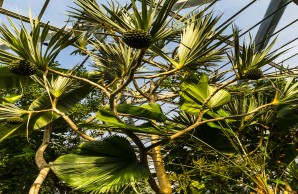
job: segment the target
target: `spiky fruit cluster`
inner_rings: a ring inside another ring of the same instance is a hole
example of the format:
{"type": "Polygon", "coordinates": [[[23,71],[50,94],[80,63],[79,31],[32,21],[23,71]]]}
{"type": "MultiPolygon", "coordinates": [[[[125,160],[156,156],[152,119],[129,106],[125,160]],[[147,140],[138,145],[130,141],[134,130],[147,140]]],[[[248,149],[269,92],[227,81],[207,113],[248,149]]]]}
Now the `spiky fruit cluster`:
{"type": "Polygon", "coordinates": [[[19,124],[23,122],[23,119],[20,117],[9,117],[11,118],[7,118],[6,121],[8,124],[13,124],[14,125],[19,124]]]}
{"type": "Polygon", "coordinates": [[[22,61],[18,61],[14,62],[8,66],[8,67],[12,73],[16,74],[17,75],[24,76],[28,76],[32,75],[36,73],[37,69],[35,65],[26,60],[20,60],[22,61]]]}
{"type": "Polygon", "coordinates": [[[143,30],[139,29],[135,29],[137,30],[131,30],[124,33],[122,37],[124,42],[129,46],[133,48],[140,49],[148,48],[151,45],[152,39],[151,35],[147,32],[143,30]]]}
{"type": "Polygon", "coordinates": [[[261,69],[257,68],[253,69],[251,69],[246,72],[245,77],[247,79],[253,80],[257,80],[263,77],[263,73],[261,69]]]}

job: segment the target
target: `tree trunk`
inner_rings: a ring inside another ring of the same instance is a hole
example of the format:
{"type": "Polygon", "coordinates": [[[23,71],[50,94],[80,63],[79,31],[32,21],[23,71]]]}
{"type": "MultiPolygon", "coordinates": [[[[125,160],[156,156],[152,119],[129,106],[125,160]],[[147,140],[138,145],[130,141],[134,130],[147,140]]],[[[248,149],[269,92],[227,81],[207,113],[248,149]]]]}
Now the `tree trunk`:
{"type": "MultiPolygon", "coordinates": [[[[152,154],[152,156],[157,177],[160,189],[162,193],[160,194],[171,194],[172,192],[172,190],[171,185],[166,172],[163,162],[161,152],[161,148],[162,147],[158,146],[154,148],[153,148],[150,153],[152,154]]],[[[155,103],[154,87],[154,82],[151,80],[150,84],[149,103],[155,103]]],[[[153,144],[159,141],[159,135],[152,135],[151,138],[151,143],[153,144]]],[[[156,121],[151,121],[154,122],[156,121]]]]}
{"type": "Polygon", "coordinates": [[[43,141],[41,145],[36,152],[35,161],[37,165],[40,170],[40,172],[36,179],[32,185],[30,189],[29,194],[38,194],[41,186],[46,177],[50,170],[50,168],[43,156],[45,150],[49,144],[50,142],[50,138],[51,132],[52,130],[51,125],[49,125],[45,127],[45,129],[43,139],[43,141]]]}
{"type": "MultiPolygon", "coordinates": [[[[162,158],[160,145],[151,150],[152,157],[154,162],[154,166],[155,168],[158,181],[162,194],[171,194],[172,192],[172,190],[170,182],[166,173],[162,158]]],[[[159,136],[157,135],[152,135],[152,141],[151,139],[152,144],[158,142],[159,136]]]]}

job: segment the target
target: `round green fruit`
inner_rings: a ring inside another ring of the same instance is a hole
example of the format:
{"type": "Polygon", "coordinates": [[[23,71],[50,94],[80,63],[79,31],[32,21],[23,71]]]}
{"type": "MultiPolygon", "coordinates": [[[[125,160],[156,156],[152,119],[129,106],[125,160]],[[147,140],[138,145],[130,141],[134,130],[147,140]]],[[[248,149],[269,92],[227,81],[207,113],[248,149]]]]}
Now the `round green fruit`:
{"type": "Polygon", "coordinates": [[[32,75],[36,73],[37,69],[35,65],[26,60],[20,60],[22,61],[18,61],[14,62],[8,66],[9,70],[13,73],[20,76],[28,76],[32,75]]]}
{"type": "Polygon", "coordinates": [[[151,44],[152,43],[152,39],[151,35],[147,32],[143,30],[139,29],[135,30],[131,30],[124,33],[122,37],[123,41],[129,46],[133,48],[140,49],[148,48],[151,44]]]}
{"type": "Polygon", "coordinates": [[[263,77],[263,73],[261,69],[257,68],[253,69],[251,69],[246,72],[245,77],[247,79],[253,80],[257,80],[263,77]]]}
{"type": "Polygon", "coordinates": [[[6,122],[9,124],[15,125],[19,124],[23,122],[23,119],[20,117],[10,117],[6,119],[6,122]]]}

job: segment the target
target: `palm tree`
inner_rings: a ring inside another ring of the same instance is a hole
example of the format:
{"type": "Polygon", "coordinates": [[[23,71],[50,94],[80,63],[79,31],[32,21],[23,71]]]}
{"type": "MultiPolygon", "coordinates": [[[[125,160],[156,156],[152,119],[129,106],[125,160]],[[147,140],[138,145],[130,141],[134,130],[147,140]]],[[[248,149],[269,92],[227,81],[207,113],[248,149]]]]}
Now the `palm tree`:
{"type": "Polygon", "coordinates": [[[6,76],[5,83],[0,85],[7,88],[21,87],[25,84],[37,83],[44,93],[33,101],[27,110],[19,109],[13,102],[0,104],[0,141],[19,135],[30,135],[31,130],[40,130],[44,132],[43,141],[36,154],[36,163],[40,171],[29,193],[38,193],[45,176],[51,169],[63,181],[77,190],[93,193],[119,192],[129,187],[138,193],[138,184],[143,188],[146,182],[154,192],[162,194],[179,193],[221,192],[211,180],[219,177],[218,182],[225,181],[227,185],[226,192],[241,192],[275,193],[281,189],[288,191],[293,190],[289,183],[291,179],[287,173],[287,167],[297,157],[295,132],[296,118],[294,113],[298,90],[296,79],[283,76],[266,76],[261,69],[284,52],[270,53],[274,40],[268,47],[257,50],[254,42],[244,43],[240,47],[239,30],[228,21],[219,24],[221,17],[216,15],[211,9],[214,3],[200,7],[196,11],[183,16],[179,16],[180,8],[176,12],[171,11],[177,0],[142,0],[139,4],[133,0],[129,5],[121,5],[114,0],[109,5],[99,4],[93,0],[74,0],[75,6],[69,11],[71,18],[77,22],[72,31],[66,31],[64,27],[53,35],[46,47],[42,45],[50,31],[48,24],[42,28],[38,20],[31,20],[31,30],[22,24],[19,29],[11,20],[9,26],[0,26],[0,42],[10,48],[11,52],[0,50],[0,60],[4,65],[0,67],[0,73],[6,76]],[[86,141],[69,154],[60,156],[56,161],[46,162],[43,155],[50,142],[53,121],[60,117],[64,119],[71,129],[86,141]],[[67,69],[54,69],[50,65],[63,49],[72,46],[79,49],[72,54],[80,53],[90,58],[91,70],[83,73],[77,71],[83,64],[67,69]],[[92,117],[80,122],[71,119],[69,110],[95,90],[100,91],[101,102],[97,105],[97,111],[91,112],[92,117]],[[229,61],[231,68],[212,72],[223,61],[229,61]],[[287,119],[291,120],[285,126],[288,133],[280,133],[280,127],[287,119]],[[91,135],[90,130],[104,131],[104,137],[91,135]],[[166,113],[170,106],[177,112],[166,113]],[[18,122],[9,122],[14,117],[18,117],[18,122]],[[233,28],[232,33],[226,33],[227,28],[233,28]],[[233,39],[231,46],[225,44],[233,39]]]}

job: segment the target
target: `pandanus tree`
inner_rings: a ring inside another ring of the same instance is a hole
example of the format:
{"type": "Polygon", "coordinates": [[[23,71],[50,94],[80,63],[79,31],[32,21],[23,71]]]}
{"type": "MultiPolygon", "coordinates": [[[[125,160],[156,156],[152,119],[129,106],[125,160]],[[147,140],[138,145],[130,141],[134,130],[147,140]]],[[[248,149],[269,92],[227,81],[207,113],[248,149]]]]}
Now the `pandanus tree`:
{"type": "Polygon", "coordinates": [[[74,0],[74,6],[68,11],[75,24],[71,31],[63,28],[46,40],[50,30],[49,25],[41,26],[38,20],[31,20],[30,30],[23,23],[19,28],[10,20],[10,25],[0,26],[0,42],[8,47],[10,51],[0,50],[0,59],[3,64],[0,68],[0,87],[5,88],[15,88],[34,83],[38,84],[43,93],[33,101],[27,109],[23,109],[14,104],[18,99],[11,101],[3,100],[0,106],[0,141],[20,135],[29,136],[34,129],[44,133],[42,143],[36,153],[35,159],[40,172],[28,193],[38,193],[43,181],[51,169],[62,181],[77,190],[88,193],[116,193],[126,188],[133,188],[134,192],[165,193],[195,193],[216,192],[224,193],[239,192],[277,193],[281,190],[291,193],[297,186],[297,167],[294,161],[297,155],[297,119],[296,110],[298,84],[292,75],[265,76],[261,68],[272,62],[284,52],[270,52],[275,40],[269,46],[257,50],[253,41],[240,45],[239,31],[230,20],[219,23],[221,17],[214,14],[211,9],[214,2],[183,16],[179,15],[180,9],[173,13],[172,9],[177,0],[142,1],[124,5],[113,2],[109,4],[99,4],[93,0],[74,0]],[[59,157],[54,161],[46,161],[43,155],[51,141],[51,135],[54,131],[53,125],[58,118],[63,119],[73,131],[85,141],[70,153],[59,157]],[[78,49],[72,53],[86,56],[90,66],[86,72],[79,72],[78,68],[84,65],[55,69],[50,66],[66,46],[78,49]],[[96,89],[101,100],[90,113],[91,117],[85,120],[72,120],[70,109],[83,100],[96,89]],[[232,66],[213,71],[223,61],[228,61],[232,66]],[[104,138],[94,135],[90,131],[104,131],[104,138]],[[225,45],[230,39],[234,40],[230,46],[225,45]],[[169,115],[165,112],[170,109],[174,110],[169,115]]]}

